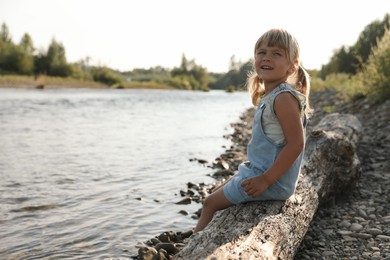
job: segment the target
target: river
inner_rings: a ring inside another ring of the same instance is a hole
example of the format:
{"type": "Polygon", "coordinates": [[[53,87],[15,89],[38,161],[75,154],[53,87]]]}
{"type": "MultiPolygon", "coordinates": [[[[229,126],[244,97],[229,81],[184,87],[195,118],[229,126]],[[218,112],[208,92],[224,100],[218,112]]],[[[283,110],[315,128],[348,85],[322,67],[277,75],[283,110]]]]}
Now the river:
{"type": "Polygon", "coordinates": [[[185,216],[177,212],[184,210],[193,213],[200,208],[200,204],[176,205],[181,198],[179,191],[185,189],[188,182],[210,182],[214,180],[207,176],[213,170],[189,159],[198,158],[211,161],[220,155],[231,142],[222,136],[233,133],[230,123],[239,121],[239,117],[250,105],[249,95],[245,92],[227,93],[223,91],[198,92],[171,90],[145,90],[79,89],[64,88],[39,90],[31,89],[0,89],[0,259],[102,259],[119,258],[128,259],[137,254],[136,244],[147,240],[165,231],[184,231],[195,226],[196,222],[190,215],[185,216]]]}

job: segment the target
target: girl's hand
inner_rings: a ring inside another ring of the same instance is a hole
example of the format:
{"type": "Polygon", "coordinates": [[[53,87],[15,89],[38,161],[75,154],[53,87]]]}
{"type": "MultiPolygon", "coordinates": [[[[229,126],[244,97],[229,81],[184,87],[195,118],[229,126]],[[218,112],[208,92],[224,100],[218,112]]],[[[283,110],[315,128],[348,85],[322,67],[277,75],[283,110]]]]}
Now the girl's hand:
{"type": "Polygon", "coordinates": [[[264,192],[266,190],[267,190],[270,185],[270,184],[265,175],[263,174],[256,176],[248,179],[242,182],[241,185],[244,189],[248,196],[250,196],[253,198],[257,197],[258,196],[264,192]]]}

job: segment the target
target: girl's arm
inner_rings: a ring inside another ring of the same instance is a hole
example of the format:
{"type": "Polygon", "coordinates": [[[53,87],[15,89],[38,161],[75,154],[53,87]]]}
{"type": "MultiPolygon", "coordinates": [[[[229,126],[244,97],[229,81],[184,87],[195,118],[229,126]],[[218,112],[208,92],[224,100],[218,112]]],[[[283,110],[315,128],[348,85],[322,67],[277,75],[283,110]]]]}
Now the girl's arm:
{"type": "Polygon", "coordinates": [[[274,110],[282,129],[286,141],[286,145],[283,148],[273,164],[265,173],[251,178],[244,181],[240,184],[245,188],[245,192],[250,196],[254,197],[258,196],[281,177],[293,164],[301,152],[304,147],[304,132],[302,124],[299,104],[297,99],[291,94],[286,92],[280,94],[275,98],[274,105],[274,110]]]}

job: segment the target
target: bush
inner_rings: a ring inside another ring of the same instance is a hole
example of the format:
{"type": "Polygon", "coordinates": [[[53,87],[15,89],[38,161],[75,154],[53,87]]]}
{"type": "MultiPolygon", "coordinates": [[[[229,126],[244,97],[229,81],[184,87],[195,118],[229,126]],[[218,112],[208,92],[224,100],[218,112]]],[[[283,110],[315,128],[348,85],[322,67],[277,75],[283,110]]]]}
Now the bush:
{"type": "Polygon", "coordinates": [[[117,73],[110,69],[105,67],[96,67],[91,70],[92,76],[94,81],[101,82],[110,86],[116,84],[122,84],[123,80],[123,76],[118,73],[117,73]]]}
{"type": "Polygon", "coordinates": [[[366,95],[366,92],[364,88],[363,83],[360,77],[344,73],[335,73],[327,76],[323,84],[327,87],[333,88],[337,90],[339,97],[345,100],[352,100],[366,95]]]}
{"type": "Polygon", "coordinates": [[[390,98],[390,31],[387,29],[384,35],[378,43],[377,47],[373,49],[373,50],[368,60],[359,76],[363,82],[367,96],[375,102],[382,102],[390,98]]]}

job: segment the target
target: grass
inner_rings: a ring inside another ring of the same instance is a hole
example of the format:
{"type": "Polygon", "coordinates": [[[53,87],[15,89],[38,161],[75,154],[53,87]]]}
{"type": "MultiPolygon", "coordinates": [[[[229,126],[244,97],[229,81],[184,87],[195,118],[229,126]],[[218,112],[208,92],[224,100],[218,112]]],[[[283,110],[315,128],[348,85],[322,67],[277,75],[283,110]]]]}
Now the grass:
{"type": "Polygon", "coordinates": [[[132,82],[127,82],[121,85],[119,85],[116,87],[114,84],[113,88],[117,88],[133,89],[137,88],[148,89],[174,89],[174,88],[165,84],[159,83],[153,81],[143,82],[139,82],[136,81],[132,82]]]}

